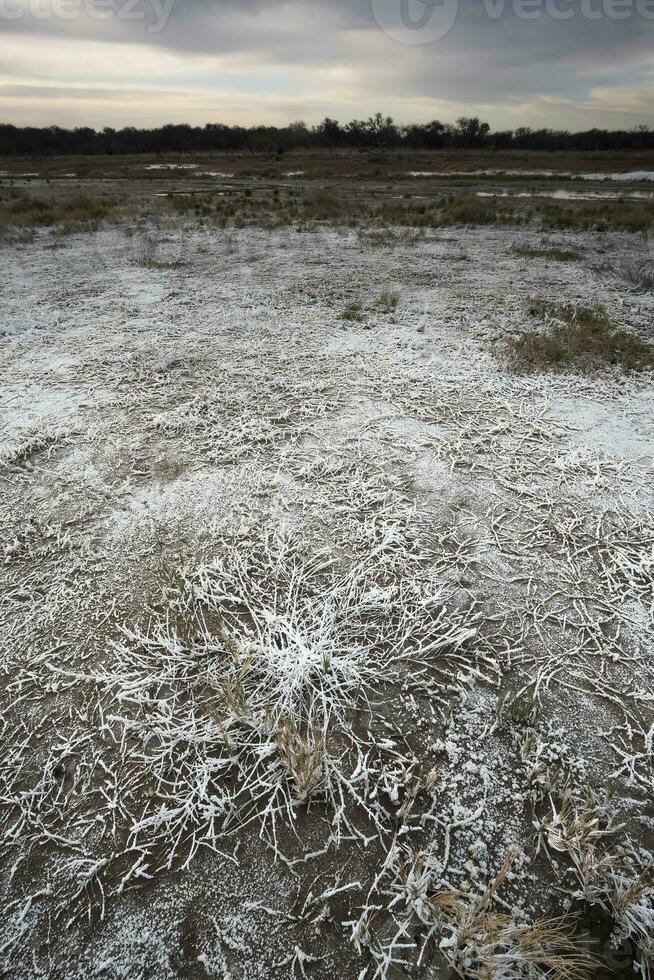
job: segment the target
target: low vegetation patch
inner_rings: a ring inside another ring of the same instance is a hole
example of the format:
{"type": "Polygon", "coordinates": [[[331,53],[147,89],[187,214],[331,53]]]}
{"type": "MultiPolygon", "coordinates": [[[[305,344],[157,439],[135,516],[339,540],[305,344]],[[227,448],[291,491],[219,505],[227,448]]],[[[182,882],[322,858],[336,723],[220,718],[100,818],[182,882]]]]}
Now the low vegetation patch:
{"type": "Polygon", "coordinates": [[[556,204],[547,204],[542,211],[542,224],[545,229],[560,230],[586,230],[609,231],[613,230],[633,232],[646,232],[654,220],[654,205],[643,201],[637,203],[616,200],[594,204],[577,204],[567,207],[556,204]]]}
{"type": "Polygon", "coordinates": [[[401,228],[397,229],[389,228],[374,228],[370,229],[359,229],[358,237],[361,244],[371,247],[394,247],[398,245],[417,245],[424,240],[424,233],[422,229],[401,228]]]}
{"type": "Polygon", "coordinates": [[[576,249],[557,246],[548,246],[538,247],[525,245],[523,246],[515,246],[512,250],[513,254],[524,258],[537,259],[544,259],[549,261],[566,262],[572,262],[580,260],[583,256],[582,252],[576,249]]]}
{"type": "Polygon", "coordinates": [[[385,312],[391,312],[397,309],[399,305],[401,297],[400,293],[396,291],[386,289],[381,294],[378,303],[379,307],[385,312]]]}
{"type": "Polygon", "coordinates": [[[136,237],[132,249],[133,261],[137,264],[149,269],[170,269],[182,267],[186,264],[183,260],[176,258],[168,258],[161,252],[162,240],[150,234],[146,234],[136,237]]]}
{"type": "Polygon", "coordinates": [[[554,321],[550,329],[530,331],[510,342],[508,352],[513,367],[524,370],[574,370],[591,371],[606,366],[619,367],[626,371],[644,370],[654,368],[654,346],[626,330],[616,327],[602,306],[588,307],[559,307],[538,301],[530,309],[530,314],[554,321]]]}
{"type": "Polygon", "coordinates": [[[442,226],[457,225],[488,225],[497,223],[518,224],[522,223],[528,219],[531,214],[527,211],[520,211],[502,204],[497,199],[481,199],[473,197],[465,197],[448,203],[441,212],[437,223],[442,226]]]}
{"type": "Polygon", "coordinates": [[[350,305],[341,313],[340,318],[347,321],[354,322],[364,322],[365,316],[361,306],[358,302],[350,305]]]}
{"type": "Polygon", "coordinates": [[[654,260],[641,258],[626,262],[621,265],[619,271],[622,278],[640,292],[649,292],[654,291],[654,260]]]}
{"type": "Polygon", "coordinates": [[[24,193],[2,200],[0,207],[0,229],[28,229],[40,227],[56,228],[62,233],[73,233],[77,231],[97,227],[101,221],[107,218],[115,207],[115,201],[78,195],[73,197],[51,200],[24,193]]]}
{"type": "Polygon", "coordinates": [[[311,219],[321,221],[340,218],[343,208],[342,201],[334,194],[324,190],[316,190],[306,195],[303,201],[304,219],[311,219]]]}

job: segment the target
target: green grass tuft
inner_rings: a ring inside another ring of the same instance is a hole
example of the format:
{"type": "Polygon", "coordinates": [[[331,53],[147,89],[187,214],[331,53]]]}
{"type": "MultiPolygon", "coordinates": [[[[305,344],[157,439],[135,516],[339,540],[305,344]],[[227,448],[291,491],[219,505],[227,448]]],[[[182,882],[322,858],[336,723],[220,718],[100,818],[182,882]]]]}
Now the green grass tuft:
{"type": "Polygon", "coordinates": [[[532,371],[574,370],[591,372],[606,366],[618,367],[626,371],[654,369],[654,346],[629,331],[616,327],[602,307],[559,307],[538,301],[530,309],[531,315],[553,317],[557,322],[548,330],[532,330],[511,341],[508,347],[509,360],[514,369],[532,371]]]}

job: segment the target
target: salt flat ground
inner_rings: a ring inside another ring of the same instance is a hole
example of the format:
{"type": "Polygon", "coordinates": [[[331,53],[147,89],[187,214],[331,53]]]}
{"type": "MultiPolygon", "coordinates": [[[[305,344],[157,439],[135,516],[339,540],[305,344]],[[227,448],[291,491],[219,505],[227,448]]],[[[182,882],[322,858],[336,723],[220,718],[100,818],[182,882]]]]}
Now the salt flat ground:
{"type": "MultiPolygon", "coordinates": [[[[620,925],[598,927],[584,902],[652,867],[653,521],[654,380],[648,374],[515,374],[506,367],[504,343],[532,325],[528,310],[532,298],[604,306],[619,324],[651,338],[652,296],[634,293],[612,270],[633,252],[635,235],[585,233],[564,236],[583,256],[573,264],[522,258],[511,250],[538,237],[526,229],[455,229],[373,246],[353,231],[201,230],[180,223],[159,241],[155,258],[119,229],[2,246],[0,497],[2,699],[2,869],[0,949],[7,977],[444,977],[449,953],[472,970],[488,936],[475,917],[475,900],[505,865],[488,905],[522,928],[542,917],[578,911],[576,946],[585,930],[632,957],[628,931],[645,948],[652,898],[637,889],[620,925]],[[399,292],[399,303],[379,303],[384,290],[399,292]]],[[[519,948],[507,932],[497,949],[519,948]]]]}

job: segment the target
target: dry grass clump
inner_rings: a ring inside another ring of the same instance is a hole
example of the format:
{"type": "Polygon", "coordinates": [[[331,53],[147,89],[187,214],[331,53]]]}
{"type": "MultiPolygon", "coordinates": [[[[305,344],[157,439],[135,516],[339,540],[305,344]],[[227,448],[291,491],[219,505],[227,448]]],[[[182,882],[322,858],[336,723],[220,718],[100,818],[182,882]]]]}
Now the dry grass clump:
{"type": "Polygon", "coordinates": [[[28,227],[24,227],[2,226],[0,223],[0,241],[8,245],[12,246],[29,244],[33,242],[35,237],[35,229],[28,227]]]}
{"type": "Polygon", "coordinates": [[[624,844],[616,842],[616,836],[623,828],[615,822],[590,789],[576,786],[568,780],[564,787],[549,794],[548,802],[551,810],[543,822],[548,848],[569,855],[580,890],[577,896],[592,907],[599,907],[613,924],[613,936],[618,941],[634,943],[644,976],[649,976],[649,971],[654,965],[654,881],[651,868],[645,870],[628,854],[624,844]]]}
{"type": "Polygon", "coordinates": [[[654,260],[641,258],[623,262],[619,269],[620,274],[622,278],[640,292],[649,292],[654,291],[654,260]]]}
{"type": "Polygon", "coordinates": [[[151,234],[147,233],[139,236],[133,242],[132,247],[133,261],[137,264],[149,269],[167,269],[178,268],[186,264],[182,259],[167,259],[160,254],[161,250],[162,240],[151,234]]]}
{"type": "Polygon", "coordinates": [[[535,303],[531,309],[532,315],[543,316],[554,322],[550,329],[529,331],[509,343],[508,354],[511,365],[518,370],[539,371],[567,370],[592,371],[607,366],[615,366],[627,371],[645,370],[654,367],[654,346],[631,333],[615,326],[602,306],[588,307],[558,307],[543,303],[535,303]]]}
{"type": "Polygon", "coordinates": [[[511,869],[514,857],[510,851],[495,877],[479,897],[457,891],[442,892],[433,898],[432,903],[440,926],[447,938],[439,944],[452,970],[464,980],[517,980],[526,976],[546,980],[584,980],[595,973],[597,962],[582,946],[582,937],[576,931],[574,920],[564,918],[542,919],[530,924],[518,924],[510,914],[494,911],[494,899],[511,869]]]}
{"type": "MultiPolygon", "coordinates": [[[[434,197],[428,200],[420,201],[413,200],[387,201],[380,206],[369,208],[370,220],[395,228],[402,226],[413,229],[414,235],[424,229],[455,225],[488,225],[498,223],[521,223],[527,218],[527,212],[515,210],[494,199],[482,199],[472,195],[457,197],[434,197]]],[[[360,222],[362,216],[357,216],[360,222]]]]}
{"type": "Polygon", "coordinates": [[[420,228],[392,228],[385,227],[381,228],[358,229],[358,236],[360,243],[374,248],[379,247],[394,247],[400,245],[414,246],[418,244],[424,240],[424,230],[420,228]]]}
{"type": "Polygon", "coordinates": [[[184,853],[206,846],[216,849],[224,835],[255,820],[262,822],[262,833],[278,854],[277,829],[298,806],[318,798],[332,842],[356,833],[354,815],[362,812],[380,833],[391,815],[374,801],[378,781],[384,777],[383,747],[368,730],[357,734],[351,724],[356,711],[372,712],[372,695],[398,681],[409,664],[434,678],[468,660],[464,647],[477,633],[466,612],[446,612],[439,589],[427,581],[393,585],[386,578],[383,564],[376,570],[366,563],[339,574],[329,552],[306,555],[294,539],[273,535],[176,579],[167,594],[167,610],[147,630],[125,629],[123,640],[115,645],[116,666],[99,680],[114,692],[116,708],[111,717],[135,784],[131,846],[146,851],[155,840],[171,867],[184,853]],[[142,787],[145,780],[153,790],[144,807],[142,787]]]}
{"type": "Polygon", "coordinates": [[[631,954],[643,977],[649,978],[654,964],[654,879],[651,867],[644,867],[642,855],[632,849],[629,840],[606,799],[600,798],[592,788],[575,778],[565,760],[560,759],[555,767],[543,760],[549,748],[533,731],[523,746],[523,757],[530,765],[528,775],[539,837],[538,850],[542,847],[548,853],[567,857],[578,888],[572,895],[584,908],[600,909],[610,926],[613,945],[631,945],[631,954]]]}
{"type": "Polygon", "coordinates": [[[68,431],[61,430],[52,432],[35,432],[27,436],[20,442],[0,454],[0,469],[29,465],[30,460],[35,456],[45,452],[49,454],[56,446],[66,441],[70,434],[68,431]]]}
{"type": "Polygon", "coordinates": [[[381,294],[378,301],[378,305],[382,311],[389,313],[397,309],[400,303],[401,298],[401,294],[397,291],[386,289],[381,294]]]}
{"type": "Polygon", "coordinates": [[[565,248],[558,246],[544,246],[540,248],[527,245],[522,246],[515,246],[512,250],[513,254],[524,258],[543,259],[548,261],[567,262],[572,262],[580,260],[583,256],[583,253],[577,249],[565,248]]]}
{"type": "Polygon", "coordinates": [[[362,307],[360,303],[352,303],[340,314],[340,319],[352,322],[363,322],[365,319],[365,315],[362,307]]]}
{"type": "Polygon", "coordinates": [[[317,724],[308,724],[306,732],[300,733],[292,717],[284,717],[275,736],[279,757],[291,783],[294,804],[304,804],[318,791],[326,776],[324,735],[317,724]]]}
{"type": "MultiPolygon", "coordinates": [[[[367,951],[376,961],[378,977],[396,976],[394,969],[426,965],[443,959],[455,977],[471,980],[584,980],[594,975],[597,961],[589,951],[590,942],[578,929],[574,917],[543,918],[530,922],[521,920],[498,895],[519,854],[511,849],[495,875],[480,894],[443,888],[443,859],[433,845],[419,851],[406,844],[400,846],[396,839],[375,882],[376,891],[371,894],[360,918],[347,924],[352,927],[352,940],[360,952],[367,951]],[[393,927],[385,930],[383,942],[375,926],[376,913],[385,903],[393,916],[393,927]]],[[[432,794],[432,810],[439,805],[432,794]]]]}

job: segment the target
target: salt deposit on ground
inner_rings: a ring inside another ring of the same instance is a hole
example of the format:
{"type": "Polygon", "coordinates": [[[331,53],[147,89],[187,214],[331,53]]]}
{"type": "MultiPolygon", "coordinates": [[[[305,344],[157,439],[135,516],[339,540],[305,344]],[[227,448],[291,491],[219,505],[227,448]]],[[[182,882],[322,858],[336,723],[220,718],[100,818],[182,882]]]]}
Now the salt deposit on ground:
{"type": "MultiPolygon", "coordinates": [[[[118,228],[65,238],[52,250],[49,233],[2,249],[0,506],[2,706],[0,956],[11,980],[105,978],[446,977],[447,965],[475,959],[481,939],[462,935],[481,895],[500,870],[496,909],[520,926],[565,912],[583,887],[575,864],[590,828],[617,824],[610,841],[634,872],[651,860],[652,839],[653,379],[648,377],[509,374],[502,353],[506,339],[530,327],[530,298],[605,305],[620,325],[651,332],[653,297],[632,292],[618,271],[645,244],[631,235],[585,233],[551,241],[581,251],[578,264],[519,258],[515,245],[541,246],[540,236],[523,229],[461,229],[374,249],[353,231],[205,230],[180,225],[161,243],[158,266],[139,264],[137,243],[118,228]],[[383,290],[400,291],[397,310],[379,303],[383,290]],[[362,306],[360,323],[340,317],[353,302],[362,306]]],[[[648,929],[650,897],[629,906],[633,931],[648,929]]]]}

